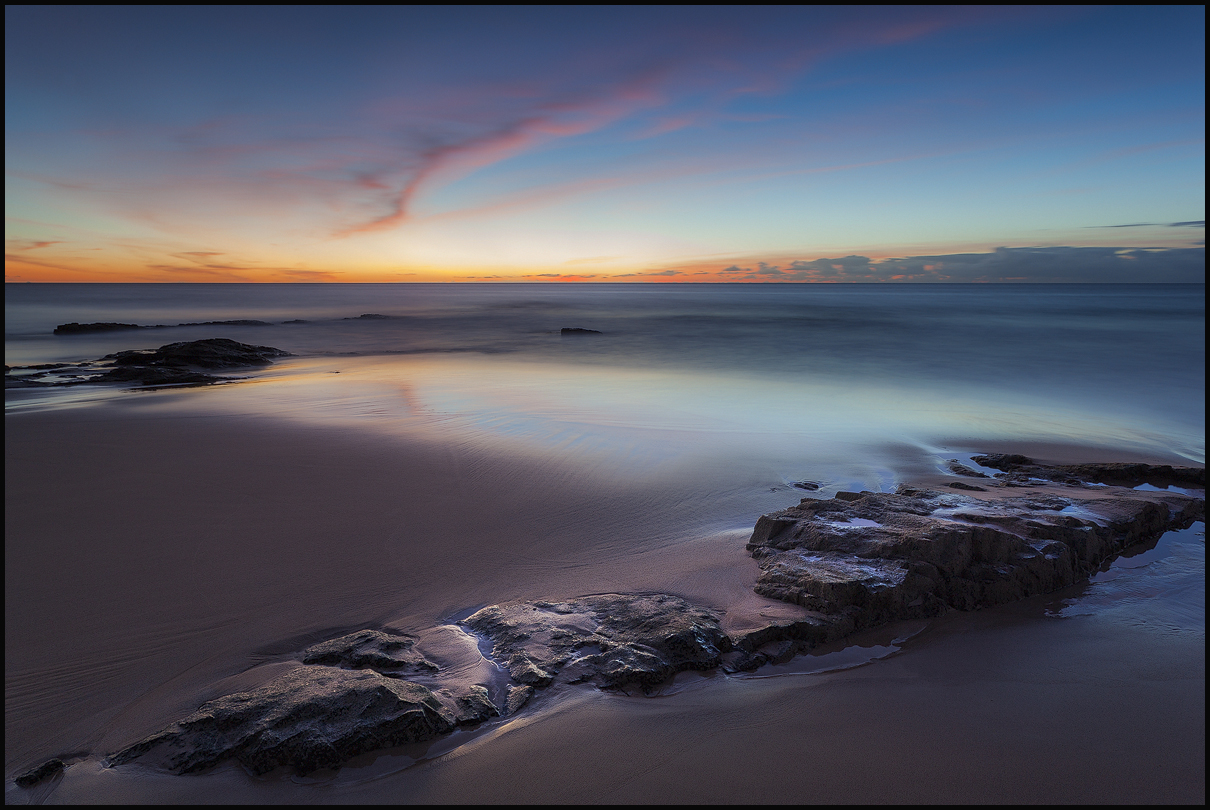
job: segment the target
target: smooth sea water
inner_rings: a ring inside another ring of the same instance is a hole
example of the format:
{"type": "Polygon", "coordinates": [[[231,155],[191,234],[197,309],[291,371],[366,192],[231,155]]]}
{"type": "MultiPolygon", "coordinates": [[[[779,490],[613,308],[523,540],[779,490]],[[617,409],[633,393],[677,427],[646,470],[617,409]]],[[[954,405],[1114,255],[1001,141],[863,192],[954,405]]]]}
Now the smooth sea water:
{"type": "MultiPolygon", "coordinates": [[[[577,440],[582,447],[609,445],[618,430],[690,433],[701,444],[741,435],[832,450],[848,443],[929,445],[954,439],[1038,441],[1129,448],[1204,462],[1205,285],[547,285],[192,285],[8,284],[6,288],[5,363],[19,365],[96,359],[110,352],[215,336],[281,348],[296,354],[261,378],[277,380],[276,390],[228,400],[309,418],[405,417],[420,410],[463,420],[497,436],[540,442],[577,440]],[[239,319],[267,321],[269,326],[176,326],[153,330],[61,336],[50,333],[60,323],[104,321],[155,325],[239,319]],[[560,335],[562,328],[592,329],[601,334],[560,335]]],[[[7,408],[45,407],[120,395],[89,386],[9,393],[7,408]]]]}

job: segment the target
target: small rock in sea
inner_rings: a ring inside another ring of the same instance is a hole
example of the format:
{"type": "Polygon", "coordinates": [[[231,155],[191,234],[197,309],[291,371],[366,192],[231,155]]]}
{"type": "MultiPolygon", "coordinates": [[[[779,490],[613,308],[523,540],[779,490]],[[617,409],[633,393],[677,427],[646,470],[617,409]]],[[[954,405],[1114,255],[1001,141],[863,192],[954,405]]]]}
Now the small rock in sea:
{"type": "Polygon", "coordinates": [[[64,771],[66,766],[62,759],[52,758],[46,762],[15,778],[14,782],[18,787],[27,788],[33,786],[58,775],[64,771]]]}
{"type": "Polygon", "coordinates": [[[816,491],[822,487],[819,483],[811,481],[799,481],[792,484],[793,487],[808,491],[816,491]]]}
{"type": "Polygon", "coordinates": [[[382,320],[391,319],[394,317],[392,316],[380,314],[369,313],[354,317],[344,318],[344,320],[382,320]]]}
{"type": "Polygon", "coordinates": [[[177,326],[269,326],[273,324],[259,320],[241,319],[243,320],[235,320],[213,321],[201,322],[181,323],[177,326]]]}
{"type": "Polygon", "coordinates": [[[989,476],[960,463],[956,460],[949,460],[949,470],[956,474],[969,477],[984,478],[988,478],[989,476]]]}
{"type": "Polygon", "coordinates": [[[289,352],[272,347],[249,345],[225,338],[208,339],[167,344],[153,351],[137,350],[119,352],[102,358],[118,366],[173,368],[194,368],[217,369],[264,365],[269,365],[277,358],[289,356],[289,352]]]}
{"type": "Polygon", "coordinates": [[[53,330],[53,334],[60,335],[132,330],[136,330],[144,328],[136,324],[105,322],[90,323],[84,324],[73,322],[59,325],[53,330]]]}
{"type": "Polygon", "coordinates": [[[560,335],[578,335],[603,334],[602,331],[583,328],[569,328],[565,327],[560,330],[560,335]]]}

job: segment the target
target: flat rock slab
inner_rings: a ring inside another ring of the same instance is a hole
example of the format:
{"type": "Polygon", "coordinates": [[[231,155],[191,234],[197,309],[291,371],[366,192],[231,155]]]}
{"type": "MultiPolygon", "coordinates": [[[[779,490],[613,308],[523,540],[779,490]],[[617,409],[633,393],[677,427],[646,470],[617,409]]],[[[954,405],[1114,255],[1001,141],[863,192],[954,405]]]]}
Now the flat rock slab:
{"type": "Polygon", "coordinates": [[[560,673],[567,682],[591,682],[606,688],[622,688],[632,684],[646,688],[661,683],[679,671],[719,667],[721,656],[731,648],[730,640],[719,628],[720,616],[715,612],[667,594],[604,594],[559,602],[541,601],[518,601],[484,608],[462,622],[464,626],[492,642],[492,654],[518,683],[538,687],[549,685],[560,673]]]}

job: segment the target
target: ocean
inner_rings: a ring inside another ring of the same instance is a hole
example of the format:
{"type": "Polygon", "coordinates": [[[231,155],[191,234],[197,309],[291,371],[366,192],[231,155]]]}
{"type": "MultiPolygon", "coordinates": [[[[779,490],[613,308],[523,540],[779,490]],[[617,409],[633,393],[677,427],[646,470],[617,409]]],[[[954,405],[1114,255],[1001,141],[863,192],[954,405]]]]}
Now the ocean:
{"type": "MultiPolygon", "coordinates": [[[[876,781],[882,792],[843,792],[841,765],[827,788],[802,772],[776,790],[746,794],[753,781],[722,760],[790,763],[779,744],[813,724],[774,713],[789,704],[831,719],[885,699],[914,708],[889,723],[885,744],[913,750],[942,727],[924,717],[946,698],[899,691],[1005,659],[992,676],[980,669],[954,688],[974,701],[1004,699],[996,720],[1011,740],[982,738],[988,724],[960,711],[941,746],[958,758],[1004,744],[1004,768],[1054,766],[1053,779],[1090,786],[1069,800],[1148,799],[1146,779],[1133,794],[1099,771],[1111,731],[1092,721],[1096,700],[1116,700],[1122,734],[1159,741],[1174,718],[1204,717],[1204,524],[1120,560],[1093,582],[1049,597],[891,632],[748,678],[717,677],[655,699],[571,694],[466,745],[457,756],[392,753],[318,780],[249,777],[233,767],[205,777],[166,777],[132,768],[119,778],[100,765],[102,754],[165,725],[239,674],[272,661],[292,643],[333,629],[380,625],[417,633],[502,599],[663,590],[720,607],[749,597],[754,566],[742,547],[757,517],[797,502],[806,483],[822,498],[841,490],[891,491],[981,452],[1027,452],[1052,461],[1112,460],[1204,465],[1205,285],[1074,285],[206,284],[6,284],[5,364],[15,366],[92,361],[114,352],[219,336],[292,353],[227,385],[133,390],[94,384],[6,389],[6,776],[66,751],[79,754],[65,776],[36,796],[7,785],[5,801],[444,801],[563,801],[786,800],[809,787],[830,801],[1028,800],[1055,794],[994,793],[942,768],[933,778],[956,789],[906,789],[921,761],[876,781]],[[643,750],[689,749],[716,733],[718,747],[664,771],[608,748],[624,738],[643,750]],[[602,769],[527,782],[505,777],[540,751],[602,769]],[[1013,717],[1056,723],[1067,711],[1078,732],[1061,756],[1013,717]],[[54,336],[57,324],[115,322],[157,328],[54,336]],[[576,717],[590,717],[614,741],[595,754],[576,717]],[[813,701],[862,689],[863,699],[820,706],[813,701]],[[1136,655],[1171,667],[1126,664],[1136,655]],[[717,792],[685,792],[687,781],[717,792]]],[[[848,743],[855,774],[872,729],[855,725],[848,743]]],[[[1171,742],[1200,764],[1191,726],[1171,742]]],[[[1204,773],[1184,764],[1183,778],[1204,794],[1204,773]]],[[[1157,741],[1154,760],[1173,763],[1174,752],[1157,741]]]]}
{"type": "MultiPolygon", "coordinates": [[[[466,421],[491,434],[527,441],[607,444],[616,429],[681,433],[704,445],[739,435],[771,438],[778,446],[927,445],[954,439],[1043,441],[1157,450],[1204,463],[1205,309],[1202,285],[597,285],[443,285],[11,284],[6,286],[5,352],[7,365],[81,361],[128,349],[217,336],[285,349],[298,357],[277,365],[268,377],[283,383],[266,408],[313,411],[317,418],[351,418],[367,413],[405,418],[416,409],[466,421]],[[173,326],[157,330],[53,336],[57,324],[100,321],[173,326]],[[177,326],[173,324],[256,319],[266,326],[177,326]],[[339,391],[323,373],[346,373],[339,391]],[[561,334],[562,329],[591,329],[601,334],[561,334]]],[[[72,388],[18,393],[6,402],[9,408],[49,407],[103,396],[72,388]]]]}

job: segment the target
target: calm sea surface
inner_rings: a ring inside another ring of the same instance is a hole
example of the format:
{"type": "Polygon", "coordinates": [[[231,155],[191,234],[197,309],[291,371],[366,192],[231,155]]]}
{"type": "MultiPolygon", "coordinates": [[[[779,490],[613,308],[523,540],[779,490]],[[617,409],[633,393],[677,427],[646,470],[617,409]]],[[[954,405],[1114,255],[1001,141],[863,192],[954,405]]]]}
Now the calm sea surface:
{"type": "MultiPolygon", "coordinates": [[[[570,430],[584,446],[607,446],[617,430],[690,432],[698,442],[722,441],[726,435],[777,436],[779,445],[805,438],[818,452],[837,443],[929,445],[942,440],[1018,440],[1113,446],[1204,461],[1205,285],[956,285],[887,287],[872,285],[142,285],[10,284],[6,286],[5,363],[17,365],[95,359],[111,352],[213,336],[287,349],[298,357],[275,366],[254,396],[208,397],[213,407],[250,407],[324,419],[444,414],[508,439],[567,442],[570,430]],[[170,325],[158,330],[56,337],[54,326],[75,321],[170,325]],[[183,323],[240,319],[267,321],[269,326],[174,326],[183,323]],[[602,334],[560,335],[561,328],[593,329],[602,334]]],[[[20,409],[92,402],[124,393],[76,387],[49,391],[10,391],[5,406],[20,409]]]]}

